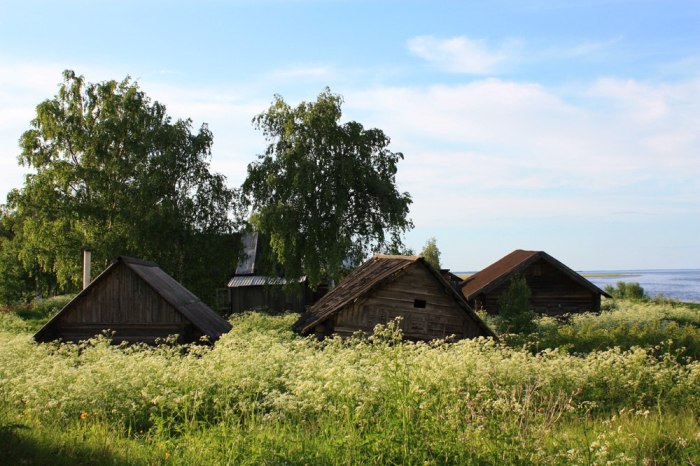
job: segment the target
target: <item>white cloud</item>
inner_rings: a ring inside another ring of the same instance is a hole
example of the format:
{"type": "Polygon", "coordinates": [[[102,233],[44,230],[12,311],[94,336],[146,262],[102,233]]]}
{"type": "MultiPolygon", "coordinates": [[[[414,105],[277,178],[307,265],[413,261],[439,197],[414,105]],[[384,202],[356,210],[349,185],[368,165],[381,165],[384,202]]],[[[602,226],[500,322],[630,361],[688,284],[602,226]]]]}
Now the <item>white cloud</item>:
{"type": "Polygon", "coordinates": [[[503,47],[499,50],[489,49],[484,41],[471,39],[464,36],[442,39],[431,36],[417,36],[408,41],[408,48],[414,54],[434,64],[439,68],[450,72],[479,75],[489,74],[499,71],[509,56],[508,47],[503,47]]]}
{"type": "Polygon", "coordinates": [[[348,96],[346,100],[356,114],[364,112],[374,125],[383,129],[392,137],[393,149],[403,151],[406,158],[399,170],[401,189],[412,192],[415,202],[411,212],[417,225],[466,226],[475,218],[485,221],[505,217],[596,217],[620,211],[637,211],[650,215],[673,212],[700,214],[700,202],[681,202],[677,199],[700,199],[700,188],[695,181],[700,169],[700,139],[696,130],[700,125],[700,86],[694,81],[672,84],[647,84],[631,81],[607,79],[591,83],[574,95],[562,95],[541,85],[489,79],[460,85],[419,88],[380,88],[348,96]]]}

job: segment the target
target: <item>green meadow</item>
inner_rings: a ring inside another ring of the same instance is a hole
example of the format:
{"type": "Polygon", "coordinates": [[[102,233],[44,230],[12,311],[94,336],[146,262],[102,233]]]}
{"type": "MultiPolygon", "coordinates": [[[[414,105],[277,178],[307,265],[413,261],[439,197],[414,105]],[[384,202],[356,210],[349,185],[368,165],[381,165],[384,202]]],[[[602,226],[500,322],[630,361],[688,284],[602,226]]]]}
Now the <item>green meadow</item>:
{"type": "Polygon", "coordinates": [[[298,315],[268,316],[252,312],[230,318],[234,329],[212,346],[178,346],[166,341],[157,346],[113,346],[105,336],[78,344],[35,344],[30,335],[64,303],[60,298],[19,309],[5,309],[0,315],[0,443],[5,464],[111,464],[312,465],[357,464],[484,465],[521,464],[525,465],[700,464],[700,311],[678,303],[617,301],[600,315],[584,314],[562,321],[540,317],[532,335],[503,335],[499,343],[486,339],[424,343],[403,342],[394,326],[378,327],[373,335],[320,341],[295,335],[290,328],[298,315]]]}

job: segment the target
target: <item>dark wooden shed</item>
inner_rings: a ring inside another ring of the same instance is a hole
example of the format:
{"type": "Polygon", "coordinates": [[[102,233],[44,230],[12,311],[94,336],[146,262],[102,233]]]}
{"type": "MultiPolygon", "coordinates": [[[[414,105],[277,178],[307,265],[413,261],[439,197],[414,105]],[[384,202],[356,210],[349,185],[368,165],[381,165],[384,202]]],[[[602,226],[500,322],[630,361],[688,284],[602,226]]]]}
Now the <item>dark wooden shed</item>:
{"type": "Polygon", "coordinates": [[[237,313],[253,310],[275,313],[289,311],[301,313],[319,297],[319,292],[314,292],[309,286],[305,277],[294,279],[288,279],[281,276],[276,269],[278,268],[266,254],[268,249],[266,239],[256,231],[242,236],[243,256],[237,265],[234,276],[230,279],[227,285],[226,294],[218,299],[218,307],[232,313],[237,313]]]}
{"type": "Polygon", "coordinates": [[[513,278],[520,276],[524,277],[531,291],[531,305],[533,310],[539,313],[550,315],[591,311],[600,312],[601,296],[611,297],[609,295],[576,272],[543,251],[528,251],[519,249],[514,251],[481,271],[467,278],[462,285],[462,293],[472,307],[479,310],[483,309],[492,314],[498,313],[498,300],[513,278]]]}
{"type": "Polygon", "coordinates": [[[444,277],[421,257],[377,255],[357,268],[304,314],[294,325],[294,330],[303,335],[312,334],[323,336],[334,334],[349,336],[358,331],[371,333],[377,324],[385,324],[397,317],[402,317],[401,326],[405,338],[413,340],[429,340],[453,335],[458,339],[495,335],[473,311],[459,293],[444,277]]]}
{"type": "Polygon", "coordinates": [[[141,342],[152,343],[157,339],[177,334],[179,343],[196,342],[204,335],[213,341],[231,329],[231,325],[188,290],[152,262],[121,256],[116,260],[33,336],[38,342],[58,339],[75,342],[88,339],[106,330],[114,331],[113,342],[141,342]]]}

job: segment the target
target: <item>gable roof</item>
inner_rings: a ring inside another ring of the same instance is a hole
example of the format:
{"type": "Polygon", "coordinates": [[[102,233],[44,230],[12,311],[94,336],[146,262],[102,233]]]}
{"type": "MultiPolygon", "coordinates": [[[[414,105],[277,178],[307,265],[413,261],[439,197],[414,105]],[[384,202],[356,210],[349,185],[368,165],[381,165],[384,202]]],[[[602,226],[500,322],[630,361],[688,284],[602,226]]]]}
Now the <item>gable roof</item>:
{"type": "Polygon", "coordinates": [[[121,263],[143,280],[152,290],[167,302],[203,333],[213,340],[217,339],[232,328],[231,324],[212,310],[196,296],[164,271],[155,263],[124,256],[120,256],[113,262],[109,266],[38,331],[34,337],[37,340],[53,326],[58,319],[72,307],[73,303],[85,296],[101,281],[107,279],[113,269],[121,263]]]}
{"type": "Polygon", "coordinates": [[[314,327],[323,322],[346,306],[369,294],[378,287],[400,276],[403,271],[415,264],[426,267],[435,279],[443,288],[487,335],[496,337],[495,335],[472,310],[461,295],[446,281],[444,277],[421,257],[415,256],[404,256],[376,255],[356,269],[316,303],[294,324],[293,329],[299,333],[306,334],[314,327]]]}
{"type": "Polygon", "coordinates": [[[607,293],[599,288],[576,272],[543,251],[530,251],[518,249],[505,256],[477,273],[466,278],[462,286],[462,293],[466,299],[470,300],[482,293],[487,293],[505,282],[514,274],[521,273],[535,262],[541,259],[545,260],[573,280],[594,293],[609,297],[607,293]]]}

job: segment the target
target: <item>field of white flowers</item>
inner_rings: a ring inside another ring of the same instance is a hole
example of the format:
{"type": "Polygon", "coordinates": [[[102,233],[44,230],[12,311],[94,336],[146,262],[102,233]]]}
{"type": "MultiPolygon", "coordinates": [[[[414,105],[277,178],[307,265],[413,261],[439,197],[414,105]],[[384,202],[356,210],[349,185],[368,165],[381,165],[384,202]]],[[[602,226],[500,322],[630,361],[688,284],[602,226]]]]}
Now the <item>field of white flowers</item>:
{"type": "Polygon", "coordinates": [[[0,441],[10,462],[70,464],[700,464],[700,361],[670,339],[680,333],[697,337],[700,312],[680,306],[623,303],[615,310],[596,316],[581,316],[563,324],[544,319],[538,323],[538,332],[524,339],[508,338],[500,343],[482,339],[456,342],[404,343],[392,328],[381,328],[370,338],[315,340],[298,337],[289,330],[297,315],[270,317],[253,313],[232,318],[234,329],[213,346],[112,347],[104,337],[80,344],[35,344],[31,339],[31,327],[12,315],[0,315],[0,441]],[[599,335],[605,328],[611,336],[628,335],[621,349],[599,335]],[[653,344],[646,344],[653,326],[668,330],[653,344]],[[588,337],[595,342],[587,346],[583,341],[588,337]],[[639,345],[630,344],[637,333],[639,345]]]}

